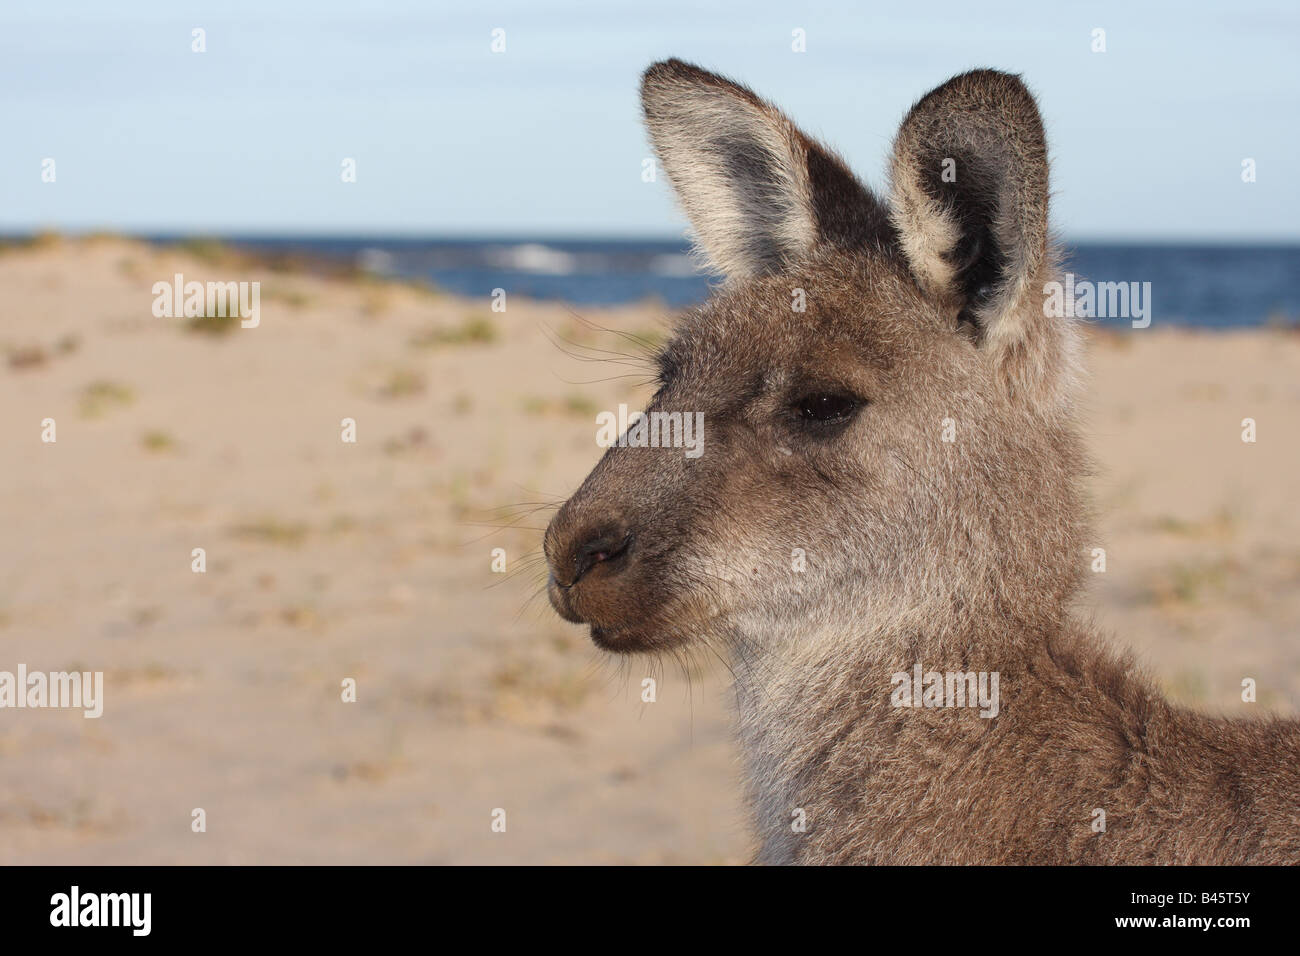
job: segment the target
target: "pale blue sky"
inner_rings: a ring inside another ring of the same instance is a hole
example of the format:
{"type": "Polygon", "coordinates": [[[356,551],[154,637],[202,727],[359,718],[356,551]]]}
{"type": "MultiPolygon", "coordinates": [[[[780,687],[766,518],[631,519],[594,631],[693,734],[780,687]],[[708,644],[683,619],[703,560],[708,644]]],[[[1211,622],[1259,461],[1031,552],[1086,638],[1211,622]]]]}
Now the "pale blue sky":
{"type": "Polygon", "coordinates": [[[675,55],[742,79],[841,151],[869,183],[880,184],[891,137],[910,102],[945,79],[975,65],[1021,72],[1040,98],[1054,161],[1055,226],[1069,238],[1300,239],[1300,3],[1000,3],[634,2],[361,2],[6,0],[0,6],[0,232],[42,227],[142,231],[456,235],[679,235],[684,225],[664,182],[643,184],[640,161],[648,152],[635,98],[639,73],[651,60],[675,55]],[[342,158],[357,158],[358,183],[340,183],[342,158]],[[1257,183],[1243,184],[1239,174],[1245,156],[1257,160],[1257,183]],[[207,53],[189,52],[194,26],[207,32],[207,53]],[[56,159],[57,183],[40,182],[41,160],[56,159]],[[1106,29],[1107,53],[1089,50],[1094,27],[1106,29]],[[490,52],[491,30],[506,29],[506,53],[490,52]],[[807,53],[790,51],[794,28],[806,30],[807,53]]]}

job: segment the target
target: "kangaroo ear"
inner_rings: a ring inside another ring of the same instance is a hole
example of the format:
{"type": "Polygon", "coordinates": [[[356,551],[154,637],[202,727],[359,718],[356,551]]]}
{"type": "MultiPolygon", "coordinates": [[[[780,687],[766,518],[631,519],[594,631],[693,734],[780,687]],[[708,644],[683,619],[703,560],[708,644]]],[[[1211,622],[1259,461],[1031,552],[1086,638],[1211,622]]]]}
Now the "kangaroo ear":
{"type": "Polygon", "coordinates": [[[974,327],[980,345],[992,352],[1009,387],[1030,394],[1043,406],[1052,405],[1066,394],[1073,380],[1075,333],[1065,321],[1044,315],[1042,286],[1055,272],[1048,241],[1048,165],[1042,121],[1034,99],[1018,76],[980,69],[956,77],[927,94],[908,112],[895,141],[891,167],[891,207],[903,253],[920,288],[974,327]]]}
{"type": "Polygon", "coordinates": [[[955,77],[917,101],[904,120],[895,141],[891,166],[893,213],[905,255],[920,286],[931,295],[955,304],[984,330],[995,324],[1025,291],[1029,280],[1042,265],[1046,254],[1048,179],[1045,139],[1040,116],[1032,96],[1017,76],[981,69],[955,77]]]}
{"type": "Polygon", "coordinates": [[[653,64],[643,75],[641,94],[646,123],[658,156],[692,225],[696,241],[713,267],[731,279],[782,271],[822,241],[852,249],[872,241],[885,242],[891,233],[887,210],[858,181],[838,158],[797,129],[782,113],[741,85],[676,59],[653,64]]]}

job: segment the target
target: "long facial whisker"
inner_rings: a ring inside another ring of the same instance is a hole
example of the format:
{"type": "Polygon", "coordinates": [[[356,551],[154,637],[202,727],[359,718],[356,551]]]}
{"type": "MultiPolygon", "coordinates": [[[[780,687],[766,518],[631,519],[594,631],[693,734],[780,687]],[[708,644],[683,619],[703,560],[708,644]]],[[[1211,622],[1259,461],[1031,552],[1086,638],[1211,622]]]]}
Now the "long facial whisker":
{"type": "Polygon", "coordinates": [[[656,348],[655,344],[649,340],[626,331],[602,326],[579,313],[570,306],[566,306],[566,311],[575,319],[590,329],[604,333],[616,335],[632,343],[638,350],[638,354],[642,355],[653,354],[656,348]]]}
{"type": "Polygon", "coordinates": [[[542,325],[543,333],[554,346],[571,359],[587,362],[605,362],[635,366],[645,369],[652,368],[652,359],[648,354],[629,353],[616,350],[604,349],[568,340],[554,330],[542,325]]]}

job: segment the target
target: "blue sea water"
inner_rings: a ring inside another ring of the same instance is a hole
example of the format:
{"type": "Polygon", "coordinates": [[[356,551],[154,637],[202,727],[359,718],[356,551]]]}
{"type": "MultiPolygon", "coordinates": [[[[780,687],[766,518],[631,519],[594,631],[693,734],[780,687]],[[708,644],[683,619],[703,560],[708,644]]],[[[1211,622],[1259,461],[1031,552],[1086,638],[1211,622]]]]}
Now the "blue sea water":
{"type": "MultiPolygon", "coordinates": [[[[487,298],[496,287],[515,295],[587,305],[613,305],[655,298],[672,309],[699,303],[708,295],[711,279],[698,271],[685,241],[642,240],[513,238],[491,239],[259,238],[227,237],[231,244],[255,250],[311,255],[348,261],[374,272],[425,280],[454,293],[487,298]]],[[[1300,322],[1300,245],[1205,245],[1080,243],[1067,246],[1066,269],[1081,281],[1150,283],[1152,324],[1224,328],[1300,322]]],[[[1130,318],[1096,318],[1099,326],[1130,328],[1130,318]]]]}

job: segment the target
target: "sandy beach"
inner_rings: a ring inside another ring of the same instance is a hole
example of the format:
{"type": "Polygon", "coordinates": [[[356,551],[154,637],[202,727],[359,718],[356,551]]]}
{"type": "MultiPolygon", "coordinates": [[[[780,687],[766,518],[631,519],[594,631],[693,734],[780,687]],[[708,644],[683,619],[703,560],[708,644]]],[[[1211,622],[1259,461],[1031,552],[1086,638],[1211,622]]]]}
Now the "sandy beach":
{"type": "MultiPolygon", "coordinates": [[[[66,710],[0,710],[0,863],[745,863],[752,850],[729,727],[725,668],[606,659],[546,605],[538,547],[548,516],[597,460],[596,413],[645,401],[649,372],[635,364],[577,360],[586,348],[629,351],[624,332],[653,343],[672,318],[658,305],[581,310],[509,296],[505,311],[418,285],[249,260],[213,243],[166,249],[118,238],[46,239],[0,250],[7,314],[0,331],[0,509],[7,529],[0,555],[0,670],[103,671],[103,717],[66,710]],[[153,285],[180,273],[188,280],[260,282],[259,324],[153,315],[153,285]],[[641,677],[659,679],[658,701],[641,703],[641,677]],[[57,441],[42,441],[44,419],[55,420],[57,441]],[[496,809],[506,810],[506,832],[492,831],[496,809]],[[345,680],[355,680],[356,702],[341,700],[345,680]],[[506,573],[493,571],[495,548],[504,549],[506,573]],[[356,442],[342,441],[346,418],[355,422],[356,442]],[[205,832],[193,830],[194,810],[204,810],[205,832]]],[[[1193,334],[1155,324],[1142,332],[1089,334],[1088,434],[1100,469],[1094,488],[1106,561],[1084,604],[1118,644],[1133,648],[1173,699],[1214,713],[1300,712],[1300,519],[1294,501],[1300,462],[1300,333],[1279,329],[1193,334]],[[1257,703],[1241,701],[1242,679],[1258,682],[1257,703]],[[1244,418],[1256,422],[1257,442],[1241,441],[1244,418]]]]}

